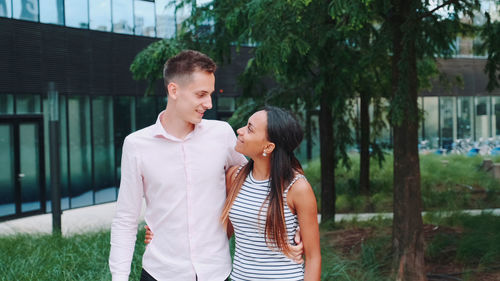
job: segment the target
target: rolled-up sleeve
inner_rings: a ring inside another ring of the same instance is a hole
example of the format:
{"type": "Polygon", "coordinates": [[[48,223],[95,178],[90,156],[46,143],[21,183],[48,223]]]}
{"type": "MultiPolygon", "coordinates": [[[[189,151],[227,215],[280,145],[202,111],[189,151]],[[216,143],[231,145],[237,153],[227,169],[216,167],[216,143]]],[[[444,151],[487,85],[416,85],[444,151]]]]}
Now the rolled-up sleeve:
{"type": "Polygon", "coordinates": [[[135,244],[139,217],[141,212],[143,193],[143,185],[142,176],[140,170],[140,161],[134,149],[133,141],[128,136],[124,142],[122,153],[121,166],[121,179],[116,212],[111,228],[111,245],[109,261],[109,265],[113,281],[128,280],[135,244]]]}

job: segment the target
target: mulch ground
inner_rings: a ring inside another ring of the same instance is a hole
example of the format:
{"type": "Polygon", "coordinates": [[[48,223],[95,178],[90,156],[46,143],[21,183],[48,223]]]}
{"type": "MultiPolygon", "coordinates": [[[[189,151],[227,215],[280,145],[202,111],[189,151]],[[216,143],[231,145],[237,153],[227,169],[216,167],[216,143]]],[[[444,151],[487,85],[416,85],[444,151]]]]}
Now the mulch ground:
{"type": "MultiPolygon", "coordinates": [[[[475,269],[470,266],[467,267],[454,259],[456,253],[455,249],[445,249],[440,254],[438,258],[426,258],[426,270],[429,277],[429,281],[463,280],[474,281],[500,281],[500,267],[487,270],[479,268],[475,269]]],[[[322,241],[348,257],[355,258],[360,253],[363,242],[369,239],[382,236],[391,237],[391,228],[376,229],[371,227],[365,227],[363,228],[353,228],[323,232],[321,237],[322,241]]],[[[426,224],[424,227],[424,237],[427,244],[439,234],[460,236],[463,231],[463,229],[438,226],[426,224]]],[[[390,252],[390,239],[387,244],[387,251],[390,252]]]]}

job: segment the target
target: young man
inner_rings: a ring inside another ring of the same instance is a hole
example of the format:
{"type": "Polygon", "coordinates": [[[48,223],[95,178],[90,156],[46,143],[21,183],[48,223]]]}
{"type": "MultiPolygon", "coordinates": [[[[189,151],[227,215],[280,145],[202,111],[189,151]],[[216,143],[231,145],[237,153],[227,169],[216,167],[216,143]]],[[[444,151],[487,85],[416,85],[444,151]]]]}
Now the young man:
{"type": "Polygon", "coordinates": [[[216,65],[207,55],[194,51],[183,51],[166,62],[164,70],[165,87],[168,93],[168,101],[166,110],[160,113],[155,124],[126,136],[123,147],[120,189],[118,198],[116,215],[113,221],[111,231],[111,247],[109,263],[113,281],[128,280],[135,243],[138,223],[143,197],[146,201],[145,221],[155,235],[155,239],[147,247],[143,257],[141,280],[182,281],[221,281],[226,279],[231,271],[231,261],[226,233],[220,221],[220,217],[226,196],[225,179],[225,171],[231,166],[243,164],[247,161],[242,155],[234,151],[236,137],[231,127],[225,122],[202,119],[204,112],[212,107],[211,96],[214,91],[216,65]]]}

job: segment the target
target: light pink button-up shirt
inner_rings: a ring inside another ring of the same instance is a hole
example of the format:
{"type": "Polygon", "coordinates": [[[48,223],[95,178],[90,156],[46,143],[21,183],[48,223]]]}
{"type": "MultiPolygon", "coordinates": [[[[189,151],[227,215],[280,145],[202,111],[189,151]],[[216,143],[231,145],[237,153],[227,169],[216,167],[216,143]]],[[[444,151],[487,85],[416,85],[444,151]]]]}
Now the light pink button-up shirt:
{"type": "Polygon", "coordinates": [[[243,164],[247,160],[234,150],[236,139],[234,132],[226,122],[203,119],[185,139],[179,139],[167,133],[160,123],[161,112],[154,125],[135,132],[126,137],[123,146],[120,189],[117,204],[117,212],[112,224],[111,237],[111,248],[109,262],[113,280],[128,280],[143,197],[145,197],[146,205],[145,221],[156,236],[147,247],[143,257],[143,268],[158,281],[195,281],[197,276],[199,281],[221,281],[228,277],[232,268],[226,232],[219,221],[226,195],[225,184],[225,172],[230,166],[243,164]]]}

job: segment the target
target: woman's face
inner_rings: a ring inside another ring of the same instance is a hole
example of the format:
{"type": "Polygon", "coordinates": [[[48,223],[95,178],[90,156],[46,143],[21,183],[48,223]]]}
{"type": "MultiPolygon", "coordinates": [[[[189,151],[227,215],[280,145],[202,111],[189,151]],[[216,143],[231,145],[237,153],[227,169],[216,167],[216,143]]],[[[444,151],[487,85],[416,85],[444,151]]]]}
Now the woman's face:
{"type": "Polygon", "coordinates": [[[235,150],[243,154],[252,158],[258,157],[262,157],[263,152],[266,152],[268,155],[273,150],[269,148],[270,143],[267,137],[267,111],[262,110],[253,114],[249,119],[247,125],[237,130],[238,137],[236,147],[235,145],[235,150]]]}

